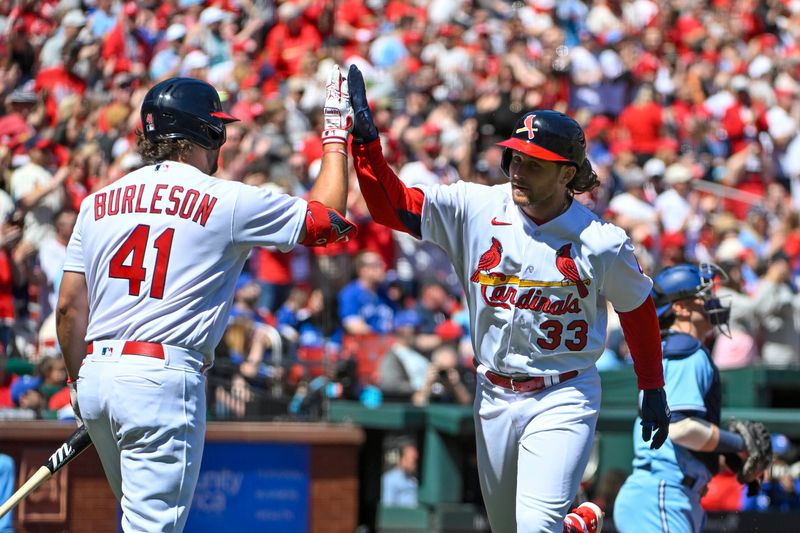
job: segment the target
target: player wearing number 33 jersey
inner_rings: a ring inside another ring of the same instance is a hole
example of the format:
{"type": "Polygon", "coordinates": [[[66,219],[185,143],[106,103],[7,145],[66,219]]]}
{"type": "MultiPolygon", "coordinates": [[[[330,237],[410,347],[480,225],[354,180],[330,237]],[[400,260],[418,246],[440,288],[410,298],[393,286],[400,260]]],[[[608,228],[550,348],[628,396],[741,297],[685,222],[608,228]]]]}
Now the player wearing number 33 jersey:
{"type": "Polygon", "coordinates": [[[342,74],[336,66],[331,73],[325,111],[324,152],[321,173],[307,200],[214,178],[220,147],[224,144],[226,123],[237,120],[223,111],[215,88],[199,80],[177,77],[157,84],[146,94],[141,111],[143,133],[139,133],[138,150],[148,164],[84,199],[67,252],[57,312],[58,337],[67,362],[78,423],[85,423],[115,495],[121,500],[123,531],[183,531],[198,477],[205,435],[205,371],[213,362],[213,353],[224,332],[238,277],[251,247],[273,245],[287,251],[297,244],[320,245],[348,238],[355,228],[339,212],[345,210],[347,186],[346,151],[349,103],[342,74]]]}
{"type": "Polygon", "coordinates": [[[568,513],[589,457],[600,403],[600,379],[594,363],[605,349],[608,300],[620,315],[643,395],[643,433],[648,441],[654,429],[653,446],[660,446],[665,438],[669,420],[663,389],[659,327],[650,295],[652,282],[639,268],[629,239],[621,229],[603,222],[573,198],[573,193],[591,190],[598,180],[586,158],[583,130],[572,118],[550,110],[533,111],[521,117],[504,146],[502,169],[511,182],[493,187],[462,182],[447,186],[405,187],[386,162],[367,102],[362,79],[357,67],[351,67],[348,77],[354,114],[354,164],[363,194],[376,221],[440,245],[449,256],[466,294],[479,383],[474,404],[479,475],[492,532],[596,532],[602,528],[602,512],[587,503],[568,513]]]}

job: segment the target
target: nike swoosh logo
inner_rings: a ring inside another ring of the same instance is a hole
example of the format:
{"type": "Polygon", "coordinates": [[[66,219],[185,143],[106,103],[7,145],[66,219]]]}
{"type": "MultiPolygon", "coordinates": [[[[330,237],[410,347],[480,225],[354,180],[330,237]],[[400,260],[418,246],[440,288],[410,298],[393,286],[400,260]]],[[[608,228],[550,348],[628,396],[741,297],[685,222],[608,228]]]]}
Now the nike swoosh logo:
{"type": "Polygon", "coordinates": [[[491,224],[496,226],[500,226],[513,225],[509,222],[506,222],[500,221],[495,217],[491,220],[491,224]]]}

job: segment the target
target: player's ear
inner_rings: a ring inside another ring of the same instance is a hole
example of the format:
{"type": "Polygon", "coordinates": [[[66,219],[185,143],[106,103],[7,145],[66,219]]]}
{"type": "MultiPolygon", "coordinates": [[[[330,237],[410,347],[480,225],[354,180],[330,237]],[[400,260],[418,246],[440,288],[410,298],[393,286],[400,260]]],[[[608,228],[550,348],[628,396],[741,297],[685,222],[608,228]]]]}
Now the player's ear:
{"type": "Polygon", "coordinates": [[[576,167],[570,164],[562,165],[562,174],[560,180],[565,185],[571,182],[575,176],[577,171],[576,167]]]}

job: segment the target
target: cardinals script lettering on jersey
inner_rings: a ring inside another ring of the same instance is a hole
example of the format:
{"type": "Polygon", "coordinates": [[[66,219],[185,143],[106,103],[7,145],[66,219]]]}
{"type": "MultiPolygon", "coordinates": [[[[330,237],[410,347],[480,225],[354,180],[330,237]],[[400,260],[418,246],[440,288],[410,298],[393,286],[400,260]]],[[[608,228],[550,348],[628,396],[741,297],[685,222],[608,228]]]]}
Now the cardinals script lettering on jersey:
{"type": "Polygon", "coordinates": [[[160,183],[151,188],[147,187],[143,184],[114,188],[107,191],[96,193],[94,200],[94,213],[96,222],[106,216],[135,213],[164,214],[191,220],[196,223],[205,226],[217,202],[217,198],[206,193],[202,194],[193,188],[186,189],[178,185],[169,185],[160,183]]]}
{"type": "Polygon", "coordinates": [[[551,300],[548,295],[544,295],[542,289],[532,289],[519,293],[515,287],[505,285],[492,287],[490,292],[490,287],[483,285],[481,289],[481,294],[486,304],[492,307],[498,307],[509,309],[513,306],[519,309],[525,309],[546,314],[558,316],[568,314],[576,314],[581,313],[580,302],[570,294],[565,300],[551,300]]]}
{"type": "Polygon", "coordinates": [[[502,243],[492,236],[490,248],[481,255],[476,269],[471,276],[471,281],[481,285],[481,296],[488,306],[509,309],[513,307],[556,316],[581,313],[580,299],[588,296],[587,286],[591,283],[591,279],[582,279],[574,260],[571,256],[571,244],[565,244],[557,251],[555,262],[556,268],[563,276],[563,280],[553,281],[522,279],[514,275],[510,275],[500,272],[489,272],[501,263],[503,251],[502,243]],[[548,287],[572,287],[577,290],[578,298],[569,293],[565,299],[551,299],[551,295],[541,289],[548,287]]]}

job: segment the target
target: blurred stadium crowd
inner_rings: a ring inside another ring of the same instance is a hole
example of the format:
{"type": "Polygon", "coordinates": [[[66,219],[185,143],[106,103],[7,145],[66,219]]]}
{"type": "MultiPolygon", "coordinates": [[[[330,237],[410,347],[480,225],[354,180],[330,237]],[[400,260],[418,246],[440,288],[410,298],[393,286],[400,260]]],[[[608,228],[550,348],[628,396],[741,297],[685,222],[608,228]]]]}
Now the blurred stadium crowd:
{"type": "MultiPolygon", "coordinates": [[[[800,0],[533,0],[512,2],[500,0],[182,0],[122,2],[115,0],[0,0],[0,351],[0,418],[71,417],[52,313],[65,251],[81,199],[142,164],[134,149],[141,99],[155,81],[176,75],[203,78],[218,88],[227,110],[243,121],[229,126],[218,177],[303,195],[317,174],[323,149],[319,137],[325,77],[331,63],[356,64],[365,74],[386,156],[406,183],[504,182],[497,142],[507,136],[520,113],[539,107],[567,111],[583,125],[602,187],[577,199],[630,232],[642,266],[648,274],[682,261],[711,261],[723,266],[730,278],[718,289],[733,306],[730,335],[716,338],[713,353],[720,369],[757,365],[788,367],[800,364],[800,216],[800,0]]],[[[265,248],[253,253],[240,280],[227,332],[209,376],[211,418],[319,417],[328,398],[356,398],[371,406],[386,400],[471,403],[475,378],[461,289],[445,256],[435,247],[373,224],[353,178],[349,214],[361,226],[357,239],[337,247],[283,253],[265,248]]],[[[611,319],[609,345],[598,365],[604,371],[630,363],[619,326],[611,319]]]]}

